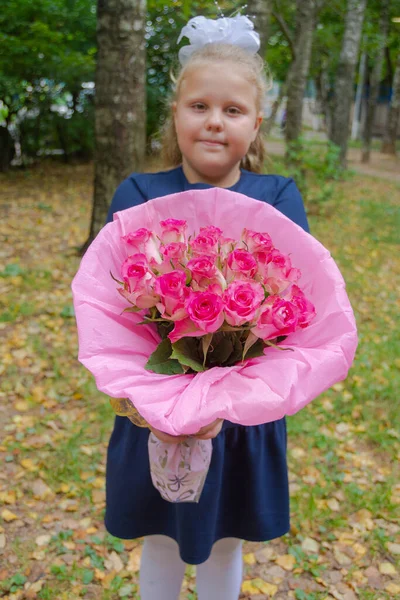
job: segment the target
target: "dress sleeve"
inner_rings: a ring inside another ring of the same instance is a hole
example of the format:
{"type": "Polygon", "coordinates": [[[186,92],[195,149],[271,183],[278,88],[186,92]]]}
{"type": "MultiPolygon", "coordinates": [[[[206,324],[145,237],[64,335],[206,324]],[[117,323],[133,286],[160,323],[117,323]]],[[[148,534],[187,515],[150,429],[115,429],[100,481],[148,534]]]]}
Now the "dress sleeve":
{"type": "Polygon", "coordinates": [[[293,179],[287,179],[284,185],[278,194],[273,205],[278,210],[307,232],[309,232],[309,227],[302,197],[293,179]]]}
{"type": "Polygon", "coordinates": [[[113,197],[108,213],[106,223],[113,221],[113,214],[128,208],[139,205],[148,200],[143,191],[138,185],[134,176],[132,175],[121,183],[118,187],[113,197]]]}

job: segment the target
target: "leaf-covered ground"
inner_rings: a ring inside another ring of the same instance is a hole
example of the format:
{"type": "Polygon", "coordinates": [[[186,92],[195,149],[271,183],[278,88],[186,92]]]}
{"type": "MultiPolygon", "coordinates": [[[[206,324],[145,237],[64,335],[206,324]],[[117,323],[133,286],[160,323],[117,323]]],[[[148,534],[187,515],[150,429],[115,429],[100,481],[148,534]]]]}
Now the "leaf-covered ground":
{"type": "MultiPolygon", "coordinates": [[[[107,534],[103,527],[105,453],[113,417],[107,398],[96,391],[90,376],[77,361],[77,340],[71,302],[70,282],[79,264],[74,248],[85,240],[90,212],[92,172],[88,166],[44,165],[31,170],[15,172],[0,177],[1,240],[0,255],[1,316],[0,417],[0,598],[53,600],[138,598],[138,572],[141,547],[140,540],[123,542],[107,534]]],[[[398,392],[400,387],[399,314],[400,265],[399,246],[400,216],[400,184],[359,175],[336,185],[335,192],[326,205],[322,215],[310,217],[313,234],[330,249],[344,274],[359,326],[360,344],[355,364],[347,380],[316,399],[310,406],[289,419],[289,457],[292,503],[292,530],[283,538],[270,543],[245,543],[243,598],[370,600],[383,600],[400,596],[400,489],[398,465],[400,439],[398,392]]],[[[196,599],[194,568],[188,567],[181,599],[196,599]]]]}

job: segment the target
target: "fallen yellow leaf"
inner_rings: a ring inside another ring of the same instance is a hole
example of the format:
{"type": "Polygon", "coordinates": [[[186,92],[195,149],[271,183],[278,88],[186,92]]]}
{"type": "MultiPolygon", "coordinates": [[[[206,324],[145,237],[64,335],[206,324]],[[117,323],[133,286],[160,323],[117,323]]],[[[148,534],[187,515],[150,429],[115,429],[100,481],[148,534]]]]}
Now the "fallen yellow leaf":
{"type": "Polygon", "coordinates": [[[97,489],[104,489],[105,485],[105,478],[101,477],[97,477],[91,482],[91,486],[97,489]]]}
{"type": "Polygon", "coordinates": [[[379,564],[379,570],[382,574],[389,575],[396,575],[397,571],[393,564],[389,562],[384,562],[379,564]]]}
{"type": "Polygon", "coordinates": [[[273,597],[277,592],[279,587],[275,585],[264,581],[264,580],[258,578],[253,580],[252,581],[252,585],[257,588],[261,592],[269,597],[273,597]]]}
{"type": "Polygon", "coordinates": [[[127,570],[131,572],[138,572],[140,568],[141,554],[142,550],[141,546],[139,546],[135,548],[129,553],[129,557],[127,566],[127,570]]]}
{"type": "Polygon", "coordinates": [[[29,410],[29,405],[26,401],[20,400],[16,402],[15,401],[14,407],[17,411],[21,412],[25,412],[29,410]]]}
{"type": "Polygon", "coordinates": [[[38,470],[38,466],[34,463],[32,459],[28,458],[24,459],[23,458],[20,462],[20,465],[25,469],[31,472],[38,470]]]}
{"type": "Polygon", "coordinates": [[[36,537],[35,541],[38,546],[47,546],[51,539],[51,535],[45,534],[37,537],[36,537]]]}
{"type": "Polygon", "coordinates": [[[13,513],[9,510],[8,509],[4,509],[1,513],[1,517],[7,522],[10,522],[14,520],[18,519],[18,516],[13,513]]]}
{"type": "Polygon", "coordinates": [[[293,570],[296,561],[294,556],[289,554],[285,554],[285,555],[278,556],[275,562],[281,567],[285,570],[289,571],[293,570]]]}
{"type": "Polygon", "coordinates": [[[96,579],[102,581],[100,580],[104,580],[106,576],[104,572],[97,568],[95,568],[94,574],[96,579]]]}
{"type": "Polygon", "coordinates": [[[0,492],[0,502],[4,502],[6,504],[15,504],[16,500],[16,494],[15,490],[9,490],[4,492],[0,492]]]}
{"type": "Polygon", "coordinates": [[[400,594],[400,585],[393,583],[389,583],[385,585],[385,591],[386,591],[394,596],[396,594],[400,594]]]}
{"type": "Polygon", "coordinates": [[[362,556],[366,554],[367,553],[367,549],[361,544],[357,542],[352,546],[356,553],[360,556],[362,556]]]}
{"type": "Polygon", "coordinates": [[[256,559],[255,558],[254,553],[247,553],[249,554],[245,554],[243,557],[244,562],[249,565],[253,565],[256,563],[256,559]]]}
{"type": "Polygon", "coordinates": [[[251,580],[247,581],[244,581],[241,588],[243,593],[248,593],[246,594],[254,595],[259,594],[259,589],[253,585],[251,580]]]}
{"type": "Polygon", "coordinates": [[[340,509],[340,505],[336,498],[331,498],[327,500],[327,506],[333,511],[338,512],[340,509]]]}
{"type": "Polygon", "coordinates": [[[396,555],[400,554],[400,544],[398,543],[389,542],[386,544],[387,548],[391,554],[396,554],[396,555]]]}

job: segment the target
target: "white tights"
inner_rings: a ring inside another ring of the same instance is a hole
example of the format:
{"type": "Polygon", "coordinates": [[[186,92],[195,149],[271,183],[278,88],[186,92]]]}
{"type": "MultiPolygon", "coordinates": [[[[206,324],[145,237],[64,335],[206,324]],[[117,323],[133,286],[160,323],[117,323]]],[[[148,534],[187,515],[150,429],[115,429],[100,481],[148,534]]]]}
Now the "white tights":
{"type": "MultiPolygon", "coordinates": [[[[180,557],[177,542],[170,537],[159,535],[145,537],[141,560],[140,575],[140,600],[178,600],[186,566],[180,557]]],[[[240,592],[242,579],[242,541],[235,538],[223,538],[214,544],[210,557],[203,563],[197,566],[196,579],[197,594],[199,600],[237,600],[240,592]]]]}

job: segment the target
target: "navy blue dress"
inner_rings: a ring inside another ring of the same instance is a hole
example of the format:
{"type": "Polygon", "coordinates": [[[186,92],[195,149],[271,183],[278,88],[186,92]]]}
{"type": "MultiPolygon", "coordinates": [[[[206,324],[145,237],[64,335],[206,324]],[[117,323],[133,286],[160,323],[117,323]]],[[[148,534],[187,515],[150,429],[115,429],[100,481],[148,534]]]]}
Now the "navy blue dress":
{"type": "MultiPolygon", "coordinates": [[[[169,503],[162,498],[151,482],[147,446],[149,430],[135,426],[127,417],[116,417],[108,449],[106,479],[106,507],[105,524],[108,531],[116,537],[128,539],[157,534],[169,536],[178,542],[181,558],[187,564],[199,564],[207,560],[216,540],[227,537],[234,537],[250,541],[265,541],[282,536],[289,531],[289,495],[286,456],[286,424],[284,419],[258,426],[242,426],[225,421],[221,432],[213,441],[213,453],[210,467],[199,503],[169,503]]],[[[308,231],[308,225],[301,196],[293,180],[273,175],[261,175],[242,170],[240,180],[229,189],[268,203],[308,231]]],[[[137,205],[150,199],[192,189],[204,189],[212,186],[205,184],[189,184],[181,167],[168,171],[151,174],[133,174],[118,187],[110,207],[108,221],[112,220],[112,213],[137,205]]]]}

